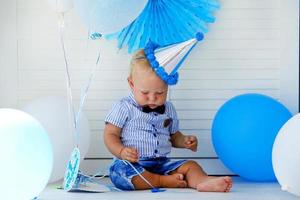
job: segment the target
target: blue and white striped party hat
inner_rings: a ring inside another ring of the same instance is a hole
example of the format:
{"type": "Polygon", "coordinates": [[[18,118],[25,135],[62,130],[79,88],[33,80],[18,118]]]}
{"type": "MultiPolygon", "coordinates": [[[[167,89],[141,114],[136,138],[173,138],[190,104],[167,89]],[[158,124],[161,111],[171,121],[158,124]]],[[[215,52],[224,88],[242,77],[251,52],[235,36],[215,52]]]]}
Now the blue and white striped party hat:
{"type": "Polygon", "coordinates": [[[189,54],[199,41],[203,40],[204,37],[202,33],[197,33],[195,38],[179,43],[164,47],[160,47],[160,46],[150,41],[147,44],[144,49],[145,55],[151,66],[156,73],[166,84],[171,85],[175,85],[178,81],[178,70],[182,64],[189,54]]]}

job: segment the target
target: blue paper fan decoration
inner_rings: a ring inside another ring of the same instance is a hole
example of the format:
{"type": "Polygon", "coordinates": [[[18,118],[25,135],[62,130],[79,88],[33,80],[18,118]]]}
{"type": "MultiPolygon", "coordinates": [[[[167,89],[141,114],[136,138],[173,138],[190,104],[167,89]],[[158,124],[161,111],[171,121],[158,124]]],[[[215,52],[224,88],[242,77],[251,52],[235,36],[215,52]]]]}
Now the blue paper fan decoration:
{"type": "Polygon", "coordinates": [[[144,48],[148,41],[151,41],[160,45],[161,46],[165,46],[185,41],[194,37],[196,33],[200,32],[203,33],[208,33],[207,23],[212,23],[216,20],[212,13],[220,7],[218,2],[214,0],[149,0],[146,6],[140,15],[129,25],[118,32],[112,34],[106,35],[107,39],[118,39],[118,49],[128,45],[128,52],[130,53],[139,48],[144,48]]]}

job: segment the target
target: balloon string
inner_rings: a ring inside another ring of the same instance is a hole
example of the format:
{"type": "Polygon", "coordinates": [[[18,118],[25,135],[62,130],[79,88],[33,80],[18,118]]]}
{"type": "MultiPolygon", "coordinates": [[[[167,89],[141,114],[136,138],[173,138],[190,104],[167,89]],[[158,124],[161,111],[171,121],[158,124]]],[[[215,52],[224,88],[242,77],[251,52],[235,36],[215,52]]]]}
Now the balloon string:
{"type": "Polygon", "coordinates": [[[87,83],[84,89],[81,93],[79,108],[77,114],[75,114],[75,110],[73,100],[71,81],[69,70],[69,65],[66,52],[64,36],[64,13],[61,13],[60,30],[60,34],[61,44],[63,52],[64,58],[65,68],[67,80],[67,89],[69,100],[68,98],[69,108],[69,113],[71,113],[73,120],[73,125],[75,133],[75,139],[76,147],[78,147],[80,138],[78,127],[79,122],[83,108],[87,95],[88,91],[93,80],[97,69],[99,65],[100,57],[100,51],[99,51],[95,65],[95,66],[91,72],[87,83]]]}
{"type": "Polygon", "coordinates": [[[121,160],[125,163],[123,164],[130,165],[132,168],[140,177],[141,178],[151,187],[154,189],[156,188],[141,174],[130,162],[126,160],[121,160]]]}
{"type": "MultiPolygon", "coordinates": [[[[105,174],[100,177],[95,177],[97,174],[93,176],[91,176],[84,174],[83,173],[79,171],[77,176],[76,181],[72,187],[73,188],[78,189],[76,188],[80,188],[81,185],[86,185],[87,182],[88,184],[88,182],[100,185],[104,185],[103,184],[99,183],[100,179],[105,178],[106,174],[105,174]]],[[[111,186],[105,185],[109,190],[110,188],[110,191],[114,191],[112,190],[118,191],[122,191],[122,190],[117,188],[113,186],[111,186]]]]}
{"type": "Polygon", "coordinates": [[[67,85],[68,101],[69,107],[68,105],[69,112],[73,119],[73,125],[75,132],[75,141],[77,148],[79,144],[79,138],[77,130],[77,126],[76,119],[75,111],[73,101],[73,99],[71,87],[71,80],[69,70],[69,65],[68,60],[66,54],[65,44],[64,35],[64,26],[65,28],[64,19],[64,13],[61,13],[61,19],[59,25],[59,27],[60,39],[63,52],[65,67],[66,77],[67,81],[67,85]]]}
{"type": "Polygon", "coordinates": [[[76,117],[76,123],[77,125],[79,118],[80,120],[81,111],[82,113],[84,103],[86,99],[87,94],[93,79],[95,75],[96,70],[98,67],[100,59],[100,51],[99,51],[95,65],[94,69],[91,71],[87,84],[84,89],[83,93],[81,94],[80,103],[79,109],[76,117]]]}
{"type": "Polygon", "coordinates": [[[104,174],[103,172],[99,170],[98,172],[93,175],[89,175],[83,174],[80,170],[79,174],[82,175],[83,175],[89,179],[87,180],[91,180],[92,182],[92,179],[97,179],[97,180],[105,178],[105,177],[109,175],[105,172],[104,174]]]}

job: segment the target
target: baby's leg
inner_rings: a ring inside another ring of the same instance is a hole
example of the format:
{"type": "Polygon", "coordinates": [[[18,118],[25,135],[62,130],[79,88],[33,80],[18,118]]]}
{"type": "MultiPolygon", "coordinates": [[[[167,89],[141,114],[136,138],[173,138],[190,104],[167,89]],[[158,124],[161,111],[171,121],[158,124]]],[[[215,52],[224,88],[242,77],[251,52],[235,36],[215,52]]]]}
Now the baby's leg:
{"type": "MultiPolygon", "coordinates": [[[[171,175],[161,175],[152,173],[148,171],[144,171],[141,175],[149,182],[155,187],[174,188],[182,188],[187,187],[187,184],[184,178],[183,174],[178,173],[174,173],[171,175]]],[[[135,188],[135,189],[139,190],[146,189],[151,189],[152,187],[147,183],[138,175],[132,178],[132,182],[135,188]]]]}
{"type": "Polygon", "coordinates": [[[194,161],[188,161],[174,171],[173,170],[172,174],[175,173],[183,174],[185,177],[186,182],[187,180],[188,187],[194,188],[202,192],[229,192],[232,186],[232,182],[231,178],[227,176],[221,177],[216,177],[208,176],[198,164],[194,161]]]}

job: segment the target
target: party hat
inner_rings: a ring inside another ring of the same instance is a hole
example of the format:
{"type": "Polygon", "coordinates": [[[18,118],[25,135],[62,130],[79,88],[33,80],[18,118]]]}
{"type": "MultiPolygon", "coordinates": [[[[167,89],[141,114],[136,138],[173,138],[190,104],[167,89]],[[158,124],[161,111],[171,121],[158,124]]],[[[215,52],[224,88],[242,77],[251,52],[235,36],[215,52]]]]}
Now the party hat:
{"type": "Polygon", "coordinates": [[[150,41],[147,44],[144,49],[145,54],[151,66],[156,73],[166,84],[171,85],[175,85],[178,81],[178,70],[191,51],[196,45],[199,41],[203,40],[203,33],[197,33],[195,38],[179,43],[164,47],[160,47],[159,45],[154,43],[150,41]]]}

